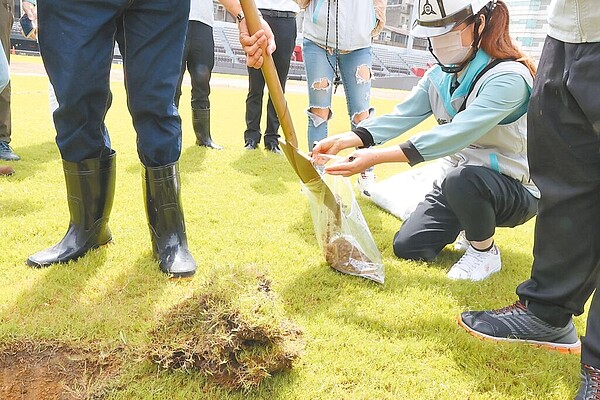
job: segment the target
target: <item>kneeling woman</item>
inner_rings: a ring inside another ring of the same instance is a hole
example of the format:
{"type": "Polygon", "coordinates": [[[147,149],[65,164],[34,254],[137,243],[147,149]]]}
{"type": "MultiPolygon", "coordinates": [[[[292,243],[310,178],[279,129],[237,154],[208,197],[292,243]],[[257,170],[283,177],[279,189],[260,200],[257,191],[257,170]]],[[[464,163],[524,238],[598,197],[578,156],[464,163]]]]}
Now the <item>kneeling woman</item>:
{"type": "Polygon", "coordinates": [[[326,167],[325,171],[334,175],[350,176],[379,163],[392,162],[406,162],[412,165],[442,157],[446,166],[444,180],[435,185],[395,235],[393,246],[395,254],[400,258],[430,261],[463,230],[470,244],[465,254],[447,273],[453,279],[483,280],[501,268],[500,253],[493,240],[496,226],[513,227],[524,223],[536,215],[539,192],[530,179],[527,160],[526,115],[535,68],[532,62],[515,46],[508,32],[509,18],[507,6],[503,1],[451,0],[430,1],[419,0],[419,14],[412,31],[413,36],[428,38],[430,50],[439,63],[432,67],[414,88],[406,101],[397,105],[392,113],[363,121],[352,131],[324,139],[315,146],[312,155],[317,163],[327,161],[321,154],[336,154],[345,148],[366,147],[355,151],[342,162],[326,167]],[[439,124],[429,131],[418,134],[399,146],[376,149],[371,147],[393,139],[425,120],[433,113],[439,124]]]}

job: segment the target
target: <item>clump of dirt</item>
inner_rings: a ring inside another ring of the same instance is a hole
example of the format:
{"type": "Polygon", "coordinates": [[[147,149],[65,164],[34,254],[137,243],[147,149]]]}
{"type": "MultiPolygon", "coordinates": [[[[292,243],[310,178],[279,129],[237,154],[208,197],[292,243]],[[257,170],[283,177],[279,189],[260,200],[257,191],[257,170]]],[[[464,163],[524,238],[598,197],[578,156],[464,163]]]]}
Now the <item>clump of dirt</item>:
{"type": "Polygon", "coordinates": [[[352,243],[352,239],[343,236],[339,236],[328,242],[325,249],[325,254],[326,262],[333,268],[341,272],[360,275],[362,271],[361,265],[371,264],[371,260],[356,246],[352,243]]]}
{"type": "Polygon", "coordinates": [[[172,370],[197,370],[226,388],[248,390],[255,388],[266,378],[275,373],[290,370],[303,349],[302,333],[300,329],[284,317],[283,309],[271,287],[271,282],[263,277],[251,280],[239,275],[213,278],[200,293],[195,293],[160,316],[157,325],[150,333],[151,343],[148,356],[162,368],[172,370]]]}
{"type": "Polygon", "coordinates": [[[0,345],[0,398],[4,400],[72,400],[101,398],[106,384],[116,376],[119,364],[114,354],[70,346],[65,343],[47,342],[20,341],[0,345]]]}

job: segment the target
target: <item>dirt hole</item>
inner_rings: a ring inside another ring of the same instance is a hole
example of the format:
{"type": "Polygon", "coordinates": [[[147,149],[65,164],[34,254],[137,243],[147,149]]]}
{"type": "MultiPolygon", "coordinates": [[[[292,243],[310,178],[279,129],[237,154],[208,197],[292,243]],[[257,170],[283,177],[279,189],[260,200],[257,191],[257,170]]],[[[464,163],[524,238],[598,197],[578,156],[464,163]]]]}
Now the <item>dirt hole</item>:
{"type": "Polygon", "coordinates": [[[110,381],[117,375],[118,367],[117,359],[113,353],[105,353],[101,351],[75,347],[68,344],[55,342],[15,342],[7,344],[0,345],[0,400],[72,400],[101,398],[110,381]]]}

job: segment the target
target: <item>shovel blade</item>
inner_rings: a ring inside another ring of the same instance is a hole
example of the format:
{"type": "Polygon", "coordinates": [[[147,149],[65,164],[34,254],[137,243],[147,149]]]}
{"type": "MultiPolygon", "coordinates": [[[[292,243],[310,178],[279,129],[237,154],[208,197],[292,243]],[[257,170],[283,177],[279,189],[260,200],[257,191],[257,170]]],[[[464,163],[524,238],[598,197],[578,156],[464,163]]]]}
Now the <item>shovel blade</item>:
{"type": "Polygon", "coordinates": [[[339,215],[339,205],[330,189],[324,181],[319,173],[315,168],[310,158],[295,147],[286,142],[280,140],[280,145],[290,164],[300,179],[317,198],[323,198],[324,204],[332,211],[335,216],[339,215]]]}

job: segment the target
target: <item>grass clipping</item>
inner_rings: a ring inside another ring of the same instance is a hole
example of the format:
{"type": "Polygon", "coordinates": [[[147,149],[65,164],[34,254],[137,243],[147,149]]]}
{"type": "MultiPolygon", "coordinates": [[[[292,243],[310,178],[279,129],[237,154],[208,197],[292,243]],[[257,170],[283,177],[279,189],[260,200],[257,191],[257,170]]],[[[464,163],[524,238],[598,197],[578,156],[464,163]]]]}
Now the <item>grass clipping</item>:
{"type": "Polygon", "coordinates": [[[210,279],[202,293],[195,293],[160,316],[158,323],[150,333],[151,343],[150,358],[161,367],[170,370],[197,370],[226,388],[248,390],[255,388],[266,378],[275,373],[291,370],[293,361],[300,356],[303,346],[301,330],[284,317],[283,308],[273,291],[269,280],[251,273],[239,271],[210,279]]]}

